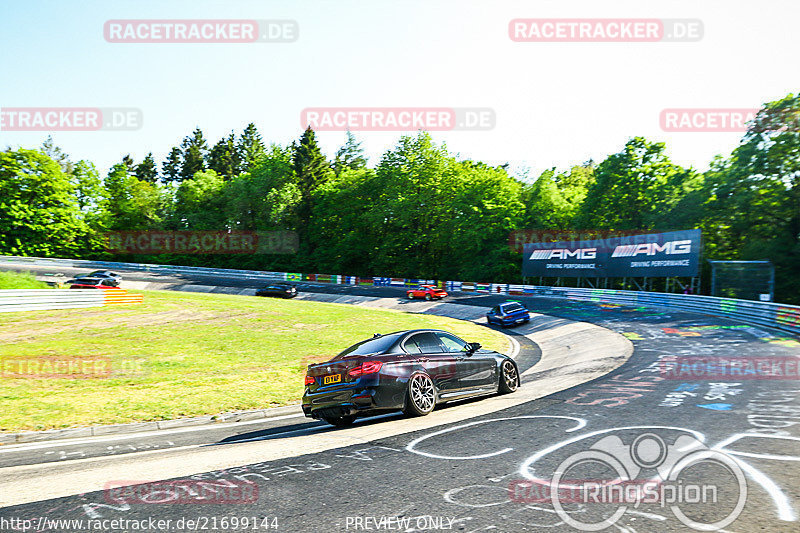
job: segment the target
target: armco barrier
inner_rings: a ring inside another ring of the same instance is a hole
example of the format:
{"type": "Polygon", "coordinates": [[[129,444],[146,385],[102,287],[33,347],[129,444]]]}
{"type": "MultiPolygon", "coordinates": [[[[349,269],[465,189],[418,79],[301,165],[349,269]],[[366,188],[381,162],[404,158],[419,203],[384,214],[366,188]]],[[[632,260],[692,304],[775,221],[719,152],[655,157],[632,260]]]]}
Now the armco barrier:
{"type": "Polygon", "coordinates": [[[0,291],[0,312],[8,312],[98,307],[106,305],[138,303],[143,303],[143,294],[129,294],[123,289],[82,289],[78,290],[40,289],[9,289],[0,291]]]}
{"type": "Polygon", "coordinates": [[[314,282],[384,286],[405,287],[423,281],[445,287],[448,292],[464,292],[553,297],[594,302],[670,309],[694,312],[728,318],[745,323],[773,328],[795,335],[800,335],[800,307],[773,303],[690,295],[615,290],[496,284],[458,281],[437,282],[433,280],[410,279],[385,277],[357,278],[353,276],[272,272],[160,265],[10,256],[0,256],[0,261],[23,262],[44,266],[117,269],[169,274],[188,274],[212,276],[218,280],[226,278],[258,280],[278,280],[299,281],[303,279],[314,282]]]}
{"type": "Polygon", "coordinates": [[[522,294],[530,296],[559,297],[575,300],[653,308],[661,308],[719,316],[745,323],[773,328],[800,336],[800,307],[773,303],[692,295],[633,291],[578,288],[544,287],[525,285],[522,294]]]}

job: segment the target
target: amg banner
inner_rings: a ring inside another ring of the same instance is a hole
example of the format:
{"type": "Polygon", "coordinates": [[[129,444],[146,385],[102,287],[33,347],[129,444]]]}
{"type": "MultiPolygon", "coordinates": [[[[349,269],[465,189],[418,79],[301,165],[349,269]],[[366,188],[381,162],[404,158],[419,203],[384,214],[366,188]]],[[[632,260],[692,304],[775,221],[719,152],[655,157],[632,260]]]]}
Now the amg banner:
{"type": "Polygon", "coordinates": [[[701,230],[683,230],[663,233],[591,240],[532,243],[524,244],[522,275],[527,276],[572,277],[669,277],[680,276],[689,277],[698,275],[701,238],[701,230]]]}

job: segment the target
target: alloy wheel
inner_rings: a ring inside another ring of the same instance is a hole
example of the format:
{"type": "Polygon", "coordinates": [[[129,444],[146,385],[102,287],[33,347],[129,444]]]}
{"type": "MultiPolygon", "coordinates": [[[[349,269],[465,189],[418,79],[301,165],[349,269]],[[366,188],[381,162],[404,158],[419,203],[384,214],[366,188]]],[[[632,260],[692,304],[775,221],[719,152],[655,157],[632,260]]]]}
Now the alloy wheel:
{"type": "Polygon", "coordinates": [[[518,386],[518,374],[515,365],[507,360],[503,362],[501,369],[502,371],[501,381],[502,379],[502,385],[501,390],[504,392],[512,392],[516,390],[518,386]]]}
{"type": "Polygon", "coordinates": [[[410,393],[411,399],[420,412],[428,412],[433,409],[435,401],[435,392],[433,384],[431,380],[427,375],[421,374],[417,374],[411,378],[410,389],[410,393]]]}

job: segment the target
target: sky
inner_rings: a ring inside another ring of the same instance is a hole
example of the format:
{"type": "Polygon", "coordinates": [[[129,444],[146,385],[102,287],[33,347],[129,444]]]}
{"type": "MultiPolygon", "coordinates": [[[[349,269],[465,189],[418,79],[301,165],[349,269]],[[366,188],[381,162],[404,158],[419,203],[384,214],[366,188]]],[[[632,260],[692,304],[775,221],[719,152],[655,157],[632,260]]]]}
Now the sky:
{"type": "MultiPolygon", "coordinates": [[[[534,176],[550,167],[564,169],[592,158],[597,161],[620,150],[633,135],[666,143],[669,156],[681,165],[705,169],[716,154],[727,155],[739,143],[741,132],[664,132],[659,119],[662,110],[678,108],[753,108],[797,91],[800,5],[796,0],[627,1],[377,0],[76,1],[0,0],[0,107],[120,107],[140,109],[143,125],[134,131],[0,131],[0,146],[37,148],[49,133],[73,160],[91,159],[103,175],[128,152],[138,162],[150,151],[160,164],[169,150],[199,125],[210,144],[254,121],[266,142],[286,145],[302,134],[301,113],[306,108],[402,107],[407,108],[490,108],[496,117],[492,129],[432,132],[433,138],[461,157],[496,165],[509,163],[514,174],[534,176]],[[296,41],[281,43],[116,43],[104,39],[104,22],[130,19],[243,19],[295,21],[300,32],[296,41]],[[509,21],[517,19],[696,19],[702,22],[703,38],[689,42],[514,42],[509,35],[509,21]]],[[[354,131],[373,166],[402,136],[413,131],[354,131]]],[[[331,157],[346,138],[344,131],[322,131],[317,135],[324,152],[331,157]]]]}

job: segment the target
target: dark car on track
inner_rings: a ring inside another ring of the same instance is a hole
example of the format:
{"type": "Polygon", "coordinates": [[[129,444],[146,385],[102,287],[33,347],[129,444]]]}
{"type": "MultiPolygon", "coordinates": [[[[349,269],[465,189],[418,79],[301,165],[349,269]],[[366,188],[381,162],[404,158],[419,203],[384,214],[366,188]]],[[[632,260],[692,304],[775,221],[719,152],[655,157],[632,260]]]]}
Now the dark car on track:
{"type": "Polygon", "coordinates": [[[287,298],[291,298],[297,296],[298,292],[296,286],[288,283],[275,283],[264,286],[256,291],[256,296],[271,296],[287,298]]]}
{"type": "Polygon", "coordinates": [[[519,302],[506,302],[495,307],[486,313],[488,324],[497,324],[504,327],[530,322],[530,317],[529,310],[519,302]]]}
{"type": "Polygon", "coordinates": [[[76,276],[77,279],[88,278],[96,278],[112,280],[114,282],[114,286],[118,286],[122,280],[122,276],[114,272],[109,271],[105,270],[97,270],[84,275],[76,276]]]}
{"type": "Polygon", "coordinates": [[[516,391],[520,384],[518,367],[512,358],[494,351],[482,350],[480,343],[469,343],[448,332],[436,330],[409,330],[380,335],[354,344],[329,361],[308,366],[302,403],[304,414],[308,417],[324,420],[336,426],[350,425],[356,417],[400,410],[409,415],[416,416],[429,414],[437,404],[478,396],[516,391]]]}
{"type": "Polygon", "coordinates": [[[117,287],[113,280],[109,279],[95,278],[78,278],[65,282],[70,284],[70,289],[112,289],[117,287]]]}
{"type": "Polygon", "coordinates": [[[407,290],[407,299],[424,299],[429,301],[435,299],[441,299],[448,296],[448,293],[444,290],[432,285],[422,285],[417,288],[407,290]]]}

